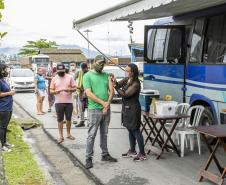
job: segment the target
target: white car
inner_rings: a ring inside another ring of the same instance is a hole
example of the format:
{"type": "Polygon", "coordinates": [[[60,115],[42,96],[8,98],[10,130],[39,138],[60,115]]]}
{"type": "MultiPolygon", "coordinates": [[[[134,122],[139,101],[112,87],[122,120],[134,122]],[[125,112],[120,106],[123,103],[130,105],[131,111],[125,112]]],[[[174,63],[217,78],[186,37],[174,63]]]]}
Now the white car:
{"type": "Polygon", "coordinates": [[[32,70],[28,69],[11,69],[10,71],[9,78],[9,82],[11,89],[14,89],[16,91],[34,91],[35,87],[34,80],[34,72],[32,70]]]}
{"type": "MultiPolygon", "coordinates": [[[[105,66],[103,70],[105,72],[109,73],[114,74],[115,77],[117,81],[119,81],[123,79],[126,75],[125,71],[119,67],[115,66],[105,66]]],[[[115,94],[113,98],[113,101],[121,100],[121,98],[117,92],[116,90],[115,93],[115,94]]]]}

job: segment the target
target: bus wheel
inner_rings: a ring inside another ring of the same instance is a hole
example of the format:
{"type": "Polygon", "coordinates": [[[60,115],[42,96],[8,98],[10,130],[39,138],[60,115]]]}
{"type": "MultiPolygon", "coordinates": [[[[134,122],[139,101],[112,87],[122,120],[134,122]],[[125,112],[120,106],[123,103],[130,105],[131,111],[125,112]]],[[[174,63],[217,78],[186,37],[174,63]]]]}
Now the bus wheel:
{"type": "MultiPolygon", "coordinates": [[[[205,126],[213,125],[214,123],[214,118],[212,112],[211,112],[209,107],[205,107],[205,108],[202,115],[200,119],[200,123],[198,124],[205,126]]],[[[211,137],[207,137],[208,143],[210,144],[214,144],[216,139],[215,139],[211,137]]]]}

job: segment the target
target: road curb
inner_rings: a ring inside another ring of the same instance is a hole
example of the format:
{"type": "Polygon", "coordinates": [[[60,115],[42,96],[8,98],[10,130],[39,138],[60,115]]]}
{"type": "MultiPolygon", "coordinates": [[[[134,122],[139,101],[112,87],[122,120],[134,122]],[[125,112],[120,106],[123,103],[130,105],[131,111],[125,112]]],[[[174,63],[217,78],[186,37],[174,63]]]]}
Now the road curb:
{"type": "Polygon", "coordinates": [[[2,157],[2,152],[0,152],[0,184],[8,185],[8,183],[5,172],[4,164],[3,155],[2,157]]]}
{"type": "Polygon", "coordinates": [[[89,179],[93,180],[96,185],[104,185],[99,178],[98,178],[92,173],[88,170],[87,170],[81,161],[66,147],[60,144],[58,144],[56,139],[44,128],[43,123],[30,113],[26,110],[24,108],[21,104],[14,100],[14,104],[15,103],[25,112],[33,119],[41,123],[41,127],[44,132],[52,141],[56,143],[58,147],[62,149],[70,159],[75,166],[80,168],[87,176],[89,179]]]}

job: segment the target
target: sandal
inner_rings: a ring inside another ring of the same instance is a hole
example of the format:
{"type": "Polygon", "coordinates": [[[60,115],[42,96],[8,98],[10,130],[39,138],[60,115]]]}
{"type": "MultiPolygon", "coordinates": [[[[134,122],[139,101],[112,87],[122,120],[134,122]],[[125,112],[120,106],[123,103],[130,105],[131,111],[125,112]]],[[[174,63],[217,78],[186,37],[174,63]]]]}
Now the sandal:
{"type": "Polygon", "coordinates": [[[75,140],[75,137],[74,137],[70,135],[71,136],[67,136],[67,139],[74,140],[75,140]]]}
{"type": "Polygon", "coordinates": [[[37,115],[44,115],[44,113],[37,113],[37,115]]]}
{"type": "Polygon", "coordinates": [[[59,138],[57,141],[58,144],[61,144],[64,140],[64,138],[59,138]]]}

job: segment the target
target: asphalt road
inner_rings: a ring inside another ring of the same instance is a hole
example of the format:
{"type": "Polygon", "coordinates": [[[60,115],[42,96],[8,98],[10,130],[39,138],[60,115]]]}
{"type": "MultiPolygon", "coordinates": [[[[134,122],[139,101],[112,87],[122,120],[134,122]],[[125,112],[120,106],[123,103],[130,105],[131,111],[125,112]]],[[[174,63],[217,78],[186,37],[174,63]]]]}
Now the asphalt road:
{"type": "MultiPolygon", "coordinates": [[[[207,160],[208,154],[207,150],[204,144],[202,146],[202,155],[198,155],[197,147],[195,147],[195,151],[186,150],[184,158],[179,158],[174,152],[166,152],[160,160],[156,160],[154,155],[148,155],[147,161],[139,162],[133,162],[132,159],[125,159],[120,157],[122,153],[128,150],[129,146],[128,135],[127,130],[121,126],[120,117],[121,104],[114,104],[111,106],[112,114],[109,130],[108,143],[110,154],[118,159],[118,163],[110,164],[112,163],[106,163],[101,161],[99,142],[99,135],[97,135],[95,144],[94,167],[89,171],[104,184],[109,185],[183,185],[193,185],[198,184],[197,179],[198,172],[202,164],[207,160]]],[[[42,116],[37,116],[35,112],[35,95],[31,93],[19,93],[14,96],[14,100],[20,104],[27,111],[42,122],[47,133],[57,140],[58,134],[55,112],[46,114],[42,116]]],[[[66,140],[62,145],[72,153],[83,165],[85,161],[85,151],[87,132],[88,127],[80,128],[76,128],[72,127],[72,134],[76,137],[75,141],[66,140]]],[[[225,163],[226,161],[225,156],[222,155],[220,150],[220,156],[225,163]]],[[[205,181],[200,184],[205,185],[212,183],[205,181]]],[[[217,172],[215,166],[211,166],[212,170],[217,172]]],[[[145,149],[148,150],[148,144],[145,149]]],[[[44,105],[47,105],[46,101],[44,105]]],[[[47,111],[47,106],[45,110],[47,111]]]]}

